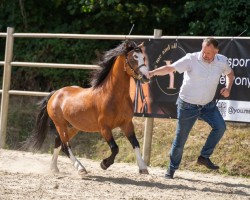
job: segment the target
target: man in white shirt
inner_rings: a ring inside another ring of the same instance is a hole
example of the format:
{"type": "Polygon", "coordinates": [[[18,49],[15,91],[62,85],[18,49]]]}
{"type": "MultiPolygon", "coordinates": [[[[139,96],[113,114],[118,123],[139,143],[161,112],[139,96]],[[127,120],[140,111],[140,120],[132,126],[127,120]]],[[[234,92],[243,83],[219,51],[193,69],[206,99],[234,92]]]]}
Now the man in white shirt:
{"type": "Polygon", "coordinates": [[[218,42],[213,38],[206,38],[203,42],[201,51],[187,54],[183,57],[172,64],[163,66],[149,72],[149,77],[156,76],[162,76],[176,71],[180,73],[184,73],[184,77],[177,102],[177,123],[176,134],[170,153],[170,163],[167,171],[165,175],[166,178],[173,178],[175,172],[179,167],[182,157],[183,149],[189,134],[196,120],[201,119],[208,123],[212,129],[201,151],[197,161],[198,164],[203,165],[210,169],[215,170],[220,168],[212,163],[209,158],[213,152],[215,147],[222,137],[226,129],[226,124],[213,100],[215,95],[218,83],[221,75],[226,75],[226,83],[225,87],[221,89],[220,94],[225,97],[229,97],[234,78],[234,72],[230,67],[225,56],[218,54],[218,42]]]}

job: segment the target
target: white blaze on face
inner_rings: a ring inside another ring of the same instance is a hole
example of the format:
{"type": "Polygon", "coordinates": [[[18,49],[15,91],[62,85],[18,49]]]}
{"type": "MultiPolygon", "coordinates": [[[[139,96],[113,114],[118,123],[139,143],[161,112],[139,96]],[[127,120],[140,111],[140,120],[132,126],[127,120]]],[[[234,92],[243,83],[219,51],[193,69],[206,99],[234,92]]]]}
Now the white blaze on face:
{"type": "Polygon", "coordinates": [[[139,66],[140,66],[144,64],[144,66],[143,66],[139,68],[140,72],[148,78],[149,76],[148,68],[145,64],[144,61],[144,55],[140,52],[135,52],[133,53],[133,57],[136,61],[137,59],[138,65],[139,66]]]}

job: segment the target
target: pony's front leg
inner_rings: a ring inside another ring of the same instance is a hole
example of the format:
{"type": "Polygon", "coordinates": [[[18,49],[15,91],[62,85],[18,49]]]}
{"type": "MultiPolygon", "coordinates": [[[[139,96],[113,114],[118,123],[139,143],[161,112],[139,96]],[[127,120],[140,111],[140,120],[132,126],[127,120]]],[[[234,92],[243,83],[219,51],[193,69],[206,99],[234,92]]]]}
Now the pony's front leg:
{"type": "Polygon", "coordinates": [[[101,163],[101,167],[104,171],[105,170],[111,165],[114,163],[114,160],[119,151],[118,145],[116,143],[113,137],[108,141],[107,142],[111,150],[111,155],[107,158],[104,159],[101,163]]]}
{"type": "Polygon", "coordinates": [[[133,148],[135,152],[135,157],[136,155],[137,162],[139,169],[139,173],[144,174],[149,174],[147,167],[143,159],[142,160],[142,156],[140,150],[140,146],[138,141],[136,137],[134,132],[133,131],[132,135],[131,135],[127,137],[130,142],[131,143],[133,148]]]}
{"type": "Polygon", "coordinates": [[[87,172],[85,168],[77,158],[76,160],[76,158],[73,154],[70,147],[69,143],[65,144],[62,144],[63,148],[63,152],[65,152],[68,157],[69,157],[72,162],[74,166],[77,170],[79,175],[83,175],[87,174],[87,172]]]}

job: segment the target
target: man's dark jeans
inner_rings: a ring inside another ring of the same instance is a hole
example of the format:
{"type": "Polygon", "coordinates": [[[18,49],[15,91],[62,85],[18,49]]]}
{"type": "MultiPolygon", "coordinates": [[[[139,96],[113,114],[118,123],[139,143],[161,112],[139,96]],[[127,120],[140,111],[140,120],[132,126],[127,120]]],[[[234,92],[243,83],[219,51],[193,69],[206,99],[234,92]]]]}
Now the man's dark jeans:
{"type": "Polygon", "coordinates": [[[210,157],[213,152],[215,147],[218,143],[222,137],[226,129],[226,125],[224,120],[221,115],[215,103],[216,102],[211,102],[203,106],[192,104],[185,102],[178,97],[177,104],[177,118],[178,118],[177,122],[176,135],[174,140],[172,146],[170,153],[170,163],[169,167],[172,171],[178,169],[182,158],[183,150],[185,144],[187,140],[189,133],[197,119],[201,119],[208,123],[212,128],[212,129],[207,139],[205,144],[202,149],[200,155],[206,158],[210,157]]]}

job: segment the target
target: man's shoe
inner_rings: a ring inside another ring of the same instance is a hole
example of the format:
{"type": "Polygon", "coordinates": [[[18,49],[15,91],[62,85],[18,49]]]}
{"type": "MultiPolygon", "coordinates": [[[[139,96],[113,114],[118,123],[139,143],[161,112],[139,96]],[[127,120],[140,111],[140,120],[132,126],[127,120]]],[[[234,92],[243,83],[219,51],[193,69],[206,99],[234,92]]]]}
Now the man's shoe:
{"type": "Polygon", "coordinates": [[[209,158],[206,158],[202,156],[199,156],[197,162],[197,164],[206,166],[208,169],[216,170],[219,169],[219,166],[214,165],[209,158]]]}
{"type": "Polygon", "coordinates": [[[168,168],[167,173],[166,171],[165,178],[168,179],[173,179],[173,178],[175,171],[168,168]]]}

